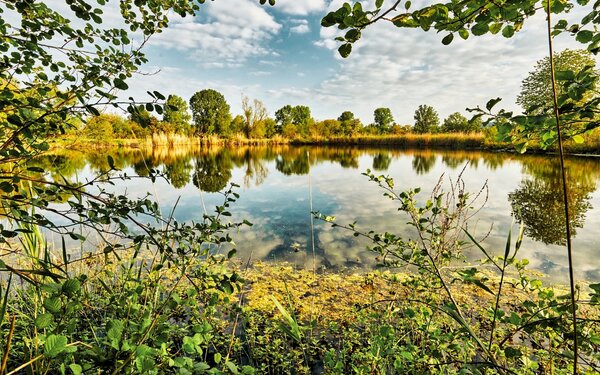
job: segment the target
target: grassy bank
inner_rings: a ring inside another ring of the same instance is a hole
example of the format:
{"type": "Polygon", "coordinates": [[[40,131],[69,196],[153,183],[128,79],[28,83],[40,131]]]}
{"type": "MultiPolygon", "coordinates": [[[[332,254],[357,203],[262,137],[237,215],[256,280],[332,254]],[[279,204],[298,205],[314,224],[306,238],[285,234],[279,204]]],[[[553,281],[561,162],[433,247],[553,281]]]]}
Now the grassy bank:
{"type": "MultiPolygon", "coordinates": [[[[435,291],[409,287],[412,275],[389,272],[354,273],[318,273],[295,269],[291,266],[259,263],[246,270],[236,270],[235,266],[221,267],[209,261],[207,269],[220,275],[239,275],[246,281],[234,289],[222,288],[219,282],[209,282],[199,289],[180,275],[180,270],[175,266],[143,271],[122,256],[92,257],[72,268],[72,272],[88,275],[48,284],[41,290],[25,284],[7,300],[6,321],[12,321],[13,330],[6,329],[0,340],[3,349],[11,342],[6,367],[7,371],[20,371],[81,374],[100,371],[118,373],[191,373],[260,374],[326,374],[459,373],[461,368],[472,373],[503,373],[483,362],[477,365],[478,350],[452,316],[432,308],[441,299],[435,291]]],[[[520,286],[518,280],[511,280],[505,286],[504,296],[510,301],[501,304],[502,310],[513,311],[499,320],[496,335],[510,339],[503,347],[495,346],[503,365],[515,374],[530,374],[536,368],[545,373],[563,374],[569,366],[569,358],[563,356],[564,348],[522,340],[523,337],[536,337],[531,330],[519,336],[520,326],[525,326],[531,304],[543,306],[548,294],[563,294],[561,289],[544,289],[531,296],[531,289],[520,286]]],[[[452,287],[459,304],[471,307],[467,314],[472,329],[484,335],[489,330],[490,318],[486,306],[493,305],[493,296],[473,284],[456,282],[452,287]]],[[[580,314],[583,319],[600,319],[599,309],[585,305],[580,314]]],[[[560,315],[549,309],[540,319],[551,321],[560,315]]],[[[543,335],[551,335],[557,327],[534,327],[543,335]]],[[[488,273],[493,281],[486,284],[491,288],[498,287],[498,278],[488,273]]],[[[598,341],[597,330],[591,334],[598,341]]],[[[150,264],[152,256],[142,264],[150,264]]],[[[595,373],[591,367],[586,373],[595,373]]]]}
{"type": "MultiPolygon", "coordinates": [[[[113,147],[138,148],[172,147],[193,145],[250,146],[295,144],[300,145],[315,145],[385,147],[395,147],[405,149],[424,149],[473,150],[506,151],[513,152],[515,148],[510,143],[498,142],[482,133],[465,134],[461,133],[429,134],[370,135],[358,135],[350,137],[333,137],[329,138],[315,137],[306,137],[291,139],[280,136],[276,136],[272,138],[247,138],[241,134],[225,137],[213,135],[198,137],[192,137],[176,134],[168,134],[160,133],[141,139],[120,139],[98,140],[72,136],[51,140],[51,146],[57,148],[88,149],[99,149],[113,147]]],[[[565,144],[565,152],[572,154],[579,154],[600,155],[600,132],[594,132],[585,136],[585,142],[579,144],[569,140],[565,144]]],[[[541,149],[537,143],[533,142],[528,147],[528,152],[537,153],[556,153],[556,147],[545,150],[541,149]]]]}

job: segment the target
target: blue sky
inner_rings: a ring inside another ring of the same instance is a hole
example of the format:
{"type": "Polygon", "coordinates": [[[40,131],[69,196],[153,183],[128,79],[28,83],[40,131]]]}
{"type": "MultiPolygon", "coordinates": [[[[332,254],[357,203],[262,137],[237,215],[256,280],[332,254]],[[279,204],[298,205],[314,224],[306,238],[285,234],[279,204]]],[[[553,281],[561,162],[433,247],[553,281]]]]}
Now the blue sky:
{"type": "MultiPolygon", "coordinates": [[[[285,104],[308,105],[316,119],[336,118],[344,110],[351,110],[366,124],[372,122],[374,108],[389,107],[398,123],[412,125],[414,110],[421,104],[433,105],[443,119],[455,110],[467,115],[465,108],[485,105],[488,99],[500,96],[505,99],[500,103],[505,108],[519,110],[514,101],[523,80],[536,62],[547,54],[544,17],[540,14],[527,21],[523,30],[510,39],[497,36],[470,37],[466,42],[457,37],[450,46],[443,46],[440,41],[443,35],[419,30],[398,29],[384,21],[367,30],[349,58],[343,59],[337,55],[336,28],[321,28],[320,20],[329,10],[336,9],[343,2],[336,0],[279,0],[275,6],[261,6],[257,0],[218,0],[205,2],[196,18],[172,18],[169,29],[150,40],[147,50],[149,61],[144,72],[158,72],[152,75],[136,77],[130,84],[131,89],[124,96],[134,95],[138,99],[143,99],[145,90],[158,88],[163,93],[180,95],[186,100],[196,91],[211,88],[224,93],[234,115],[240,113],[242,94],[263,101],[271,114],[285,104]]],[[[556,50],[581,47],[573,38],[560,36],[556,41],[556,50]]],[[[413,7],[431,3],[424,0],[415,0],[413,7]]],[[[569,17],[579,18],[583,10],[578,10],[569,17]]]]}

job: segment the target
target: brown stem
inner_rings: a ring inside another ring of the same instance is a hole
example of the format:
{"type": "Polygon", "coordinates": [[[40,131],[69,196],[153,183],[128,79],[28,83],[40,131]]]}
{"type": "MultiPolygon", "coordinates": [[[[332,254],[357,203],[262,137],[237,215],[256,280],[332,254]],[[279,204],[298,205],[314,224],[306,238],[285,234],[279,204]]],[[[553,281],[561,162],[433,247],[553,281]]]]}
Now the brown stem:
{"type": "Polygon", "coordinates": [[[563,194],[563,201],[565,212],[566,236],[567,253],[569,268],[569,277],[571,304],[573,327],[573,347],[574,361],[573,374],[578,375],[578,349],[577,326],[577,320],[575,292],[574,270],[572,258],[572,250],[569,205],[567,179],[564,161],[564,154],[559,114],[556,81],[554,67],[554,63],[553,46],[551,32],[552,30],[551,21],[550,0],[547,0],[547,29],[549,53],[550,71],[551,75],[553,99],[554,117],[555,115],[557,133],[563,194]]]}
{"type": "Polygon", "coordinates": [[[12,317],[9,333],[7,338],[6,347],[2,360],[2,362],[0,368],[0,375],[5,373],[6,366],[7,362],[9,353],[10,351],[12,338],[14,331],[16,317],[14,314],[12,317]]]}

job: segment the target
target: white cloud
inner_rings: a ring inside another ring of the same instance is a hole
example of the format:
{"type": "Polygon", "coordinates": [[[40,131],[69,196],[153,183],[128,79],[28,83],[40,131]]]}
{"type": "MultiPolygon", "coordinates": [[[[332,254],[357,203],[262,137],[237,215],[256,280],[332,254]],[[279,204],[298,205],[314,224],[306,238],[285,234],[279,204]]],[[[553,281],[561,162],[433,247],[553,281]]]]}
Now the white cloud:
{"type": "Polygon", "coordinates": [[[308,21],[303,19],[299,19],[301,20],[291,20],[291,23],[293,23],[297,25],[292,27],[290,29],[290,33],[303,34],[310,32],[310,28],[308,24],[308,21]]]}
{"type": "MultiPolygon", "coordinates": [[[[339,45],[334,39],[340,31],[334,28],[322,28],[316,45],[332,50],[339,62],[337,72],[321,83],[317,91],[330,94],[327,104],[328,108],[350,108],[366,123],[373,121],[373,110],[378,107],[390,107],[397,122],[413,124],[413,112],[421,103],[434,106],[442,119],[451,113],[457,111],[465,113],[465,108],[484,104],[490,99],[500,96],[504,99],[498,107],[521,111],[513,102],[520,89],[520,83],[536,62],[547,54],[544,16],[539,14],[527,21],[523,31],[510,40],[499,35],[491,36],[471,37],[465,41],[457,37],[450,46],[442,46],[441,41],[443,36],[434,32],[425,33],[421,30],[399,29],[388,23],[379,23],[364,31],[362,40],[355,44],[352,54],[346,59],[339,58],[336,50],[339,45]]],[[[556,39],[556,51],[567,47],[574,48],[572,38],[556,39]]]]}
{"type": "Polygon", "coordinates": [[[275,7],[277,10],[287,14],[298,15],[306,15],[317,12],[320,12],[326,9],[327,5],[326,0],[278,0],[275,7]]]}
{"type": "Polygon", "coordinates": [[[229,0],[225,1],[212,2],[205,4],[202,10],[206,16],[206,21],[202,22],[189,18],[174,17],[165,31],[152,39],[152,43],[161,47],[179,50],[188,52],[188,57],[199,62],[204,67],[238,67],[251,57],[277,54],[268,47],[268,43],[280,30],[282,26],[262,7],[250,0],[229,0]]]}

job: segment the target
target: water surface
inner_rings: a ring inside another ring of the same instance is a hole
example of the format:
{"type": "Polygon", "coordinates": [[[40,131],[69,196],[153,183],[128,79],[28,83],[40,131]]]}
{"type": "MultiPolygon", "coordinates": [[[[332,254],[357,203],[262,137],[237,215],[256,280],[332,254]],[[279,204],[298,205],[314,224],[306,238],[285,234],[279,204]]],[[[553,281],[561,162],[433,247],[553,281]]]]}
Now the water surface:
{"type": "MultiPolygon", "coordinates": [[[[367,242],[356,238],[348,232],[320,221],[311,222],[310,209],[334,216],[340,225],[357,221],[359,228],[408,234],[407,217],[397,211],[398,204],[382,196],[383,191],[361,174],[368,169],[394,178],[398,191],[421,186],[420,201],[425,202],[442,175],[447,187],[461,175],[467,191],[477,192],[486,184],[488,194],[483,207],[470,224],[470,231],[480,237],[488,236],[483,243],[489,251],[500,254],[504,248],[507,234],[515,213],[525,226],[525,238],[520,255],[529,259],[532,267],[551,276],[552,281],[564,283],[568,280],[560,179],[555,156],[505,154],[501,153],[355,148],[275,146],[271,147],[228,147],[98,151],[86,154],[69,152],[46,157],[37,162],[69,178],[84,178],[95,171],[108,169],[107,155],[111,155],[117,167],[129,174],[147,175],[150,169],[162,170],[172,183],[159,179],[152,184],[138,180],[125,181],[111,188],[132,195],[153,194],[166,214],[177,204],[174,215],[180,220],[200,220],[205,212],[211,213],[224,197],[219,193],[231,183],[238,183],[241,197],[230,209],[234,220],[247,219],[255,225],[233,234],[241,258],[287,261],[303,267],[341,268],[346,267],[372,268],[376,263],[374,254],[365,250],[367,242]]],[[[600,221],[600,195],[596,189],[600,173],[600,160],[593,158],[568,158],[567,163],[573,221],[576,274],[579,279],[600,281],[600,257],[598,231],[600,221]]],[[[482,256],[472,249],[466,251],[472,259],[482,256]]]]}

